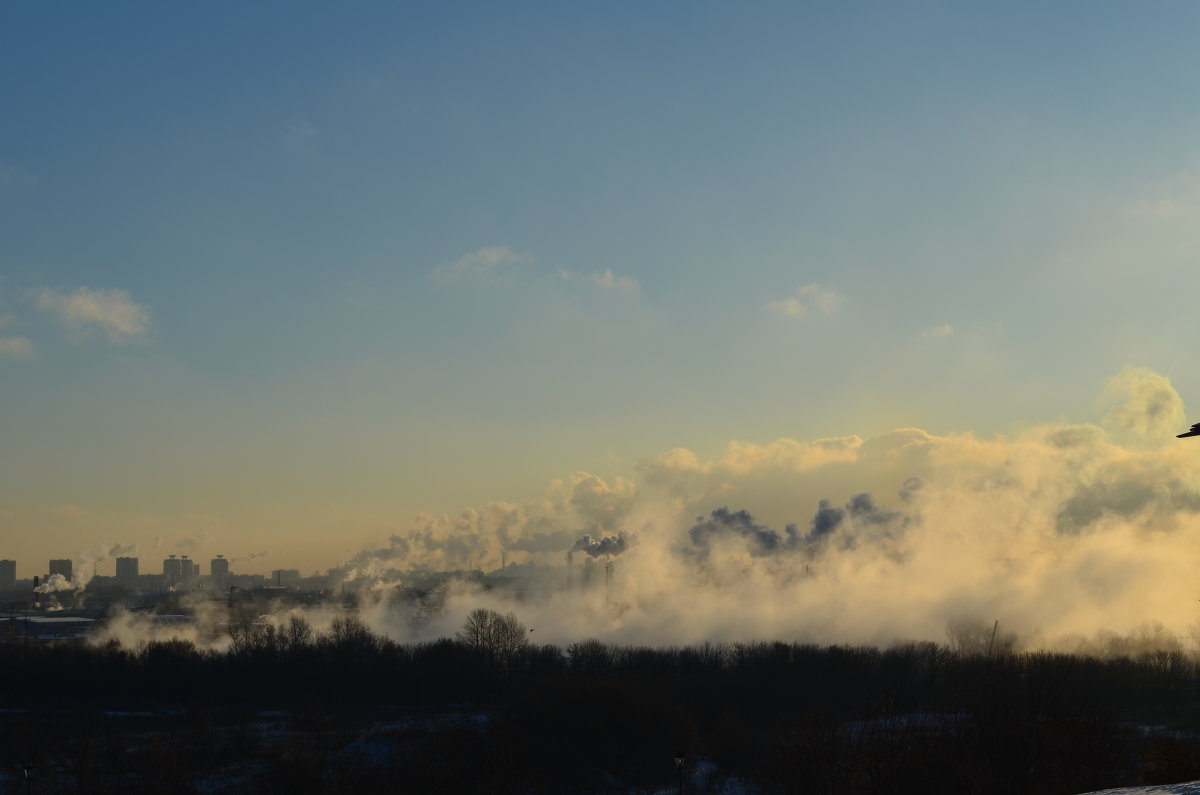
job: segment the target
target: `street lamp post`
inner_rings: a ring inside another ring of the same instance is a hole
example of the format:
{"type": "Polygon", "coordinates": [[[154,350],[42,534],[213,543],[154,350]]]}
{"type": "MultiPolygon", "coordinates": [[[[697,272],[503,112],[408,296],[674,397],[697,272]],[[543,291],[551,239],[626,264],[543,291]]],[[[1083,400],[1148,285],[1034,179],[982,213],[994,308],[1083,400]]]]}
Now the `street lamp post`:
{"type": "Polygon", "coordinates": [[[684,760],[684,755],[677,753],[674,757],[674,761],[677,769],[678,779],[678,789],[679,795],[683,795],[683,778],[682,771],[684,760]]]}

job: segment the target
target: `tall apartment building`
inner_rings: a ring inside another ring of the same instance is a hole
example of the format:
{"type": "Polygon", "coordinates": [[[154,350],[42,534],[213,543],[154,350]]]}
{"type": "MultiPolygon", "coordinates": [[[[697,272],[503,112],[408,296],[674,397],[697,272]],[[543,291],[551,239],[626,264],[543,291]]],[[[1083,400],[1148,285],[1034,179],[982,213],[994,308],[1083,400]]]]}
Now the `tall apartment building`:
{"type": "Polygon", "coordinates": [[[72,579],[73,573],[73,562],[69,559],[51,559],[49,562],[49,574],[52,576],[56,574],[60,574],[68,580],[72,579]]]}
{"type": "Polygon", "coordinates": [[[164,584],[168,586],[175,585],[181,581],[181,561],[174,555],[169,555],[169,557],[163,561],[163,570],[164,584]]]}
{"type": "Polygon", "coordinates": [[[118,557],[116,560],[116,579],[118,584],[123,587],[130,590],[135,590],[138,584],[139,568],[139,562],[138,558],[128,557],[118,557]]]}
{"type": "Polygon", "coordinates": [[[16,562],[13,560],[0,560],[0,590],[10,590],[15,589],[16,579],[16,562]]]}
{"type": "Polygon", "coordinates": [[[180,578],[181,582],[189,582],[197,576],[198,572],[198,565],[193,561],[189,559],[187,555],[182,555],[180,563],[180,578]]]}
{"type": "Polygon", "coordinates": [[[229,576],[229,561],[225,559],[222,555],[217,555],[210,563],[210,574],[214,581],[217,587],[223,587],[225,579],[229,576]]]}

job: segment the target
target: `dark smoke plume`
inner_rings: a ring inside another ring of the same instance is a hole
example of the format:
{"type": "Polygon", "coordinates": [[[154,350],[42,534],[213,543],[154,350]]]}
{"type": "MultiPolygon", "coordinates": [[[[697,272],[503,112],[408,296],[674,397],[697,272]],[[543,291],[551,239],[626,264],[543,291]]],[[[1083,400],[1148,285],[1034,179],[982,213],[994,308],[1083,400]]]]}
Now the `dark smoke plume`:
{"type": "Polygon", "coordinates": [[[748,541],[750,554],[756,557],[767,556],[795,546],[798,540],[796,525],[787,525],[784,536],[771,529],[757,523],[747,510],[730,511],[726,506],[713,511],[708,519],[697,517],[697,523],[688,531],[694,553],[702,558],[706,558],[714,540],[723,537],[738,537],[748,541]]]}
{"type": "MultiPolygon", "coordinates": [[[[827,500],[820,500],[808,533],[801,536],[795,524],[788,524],[782,533],[757,523],[747,510],[732,511],[725,506],[714,510],[708,518],[697,516],[697,523],[689,531],[692,548],[690,553],[703,559],[707,558],[712,545],[718,538],[741,538],[747,543],[748,552],[754,557],[765,557],[801,551],[814,555],[826,539],[838,533],[841,546],[853,546],[861,535],[869,534],[883,539],[892,538],[892,525],[905,526],[908,520],[901,514],[878,505],[869,493],[861,493],[853,496],[844,507],[835,507],[827,500]],[[857,533],[850,531],[851,527],[859,529],[857,533]]],[[[910,491],[920,487],[910,479],[904,483],[910,491]]]]}
{"type": "Polygon", "coordinates": [[[594,558],[605,556],[618,556],[628,548],[627,538],[622,534],[595,539],[590,534],[585,534],[571,547],[571,551],[582,551],[594,558]]]}
{"type": "Polygon", "coordinates": [[[816,541],[833,533],[842,524],[847,512],[841,508],[833,507],[828,500],[823,499],[818,502],[818,509],[812,520],[809,540],[816,541]]]}

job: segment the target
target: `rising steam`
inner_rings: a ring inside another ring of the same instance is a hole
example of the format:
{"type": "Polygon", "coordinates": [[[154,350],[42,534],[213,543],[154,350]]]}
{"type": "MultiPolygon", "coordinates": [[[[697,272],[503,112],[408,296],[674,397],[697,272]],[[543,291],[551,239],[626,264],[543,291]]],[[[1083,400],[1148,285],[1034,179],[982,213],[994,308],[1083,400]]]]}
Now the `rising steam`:
{"type": "Polygon", "coordinates": [[[97,565],[120,556],[130,555],[136,552],[136,545],[111,544],[104,542],[94,549],[88,550],[72,561],[72,575],[69,579],[60,574],[50,575],[35,589],[35,593],[44,594],[67,591],[83,591],[96,574],[97,565]]]}
{"type": "Polygon", "coordinates": [[[362,614],[373,628],[403,640],[452,636],[474,607],[515,610],[543,641],[564,643],[592,637],[617,642],[659,644],[766,639],[886,644],[898,639],[947,641],[947,628],[999,621],[1004,634],[1027,647],[1077,648],[1109,631],[1167,639],[1200,634],[1200,606],[1193,580],[1200,564],[1200,441],[1173,438],[1185,424],[1182,402],[1166,378],[1145,370],[1126,369],[1107,385],[1103,424],[1056,424],[1030,428],[1013,437],[979,438],[969,433],[940,435],[909,427],[868,439],[850,436],[806,442],[783,438],[764,445],[737,442],[710,462],[681,447],[641,463],[634,477],[609,481],[585,472],[552,484],[542,499],[526,503],[493,503],[449,516],[423,515],[380,548],[364,550],[329,575],[377,596],[362,614]],[[464,573],[448,582],[438,607],[421,616],[385,597],[408,576],[433,571],[464,573]],[[527,587],[484,589],[469,571],[497,569],[505,557],[530,579],[527,587]],[[566,557],[571,551],[588,553],[573,564],[579,576],[568,575],[566,557]],[[605,576],[586,576],[594,557],[604,559],[605,576]]]}
{"type": "MultiPolygon", "coordinates": [[[[946,640],[947,627],[971,620],[995,621],[1030,646],[1062,646],[1110,629],[1126,633],[1159,621],[1167,632],[1183,637],[1200,624],[1193,578],[1200,561],[1200,446],[1173,438],[1185,424],[1182,402],[1166,378],[1148,371],[1127,369],[1107,385],[1104,423],[1045,425],[1008,437],[981,439],[970,434],[938,435],[910,427],[867,440],[854,436],[804,442],[784,438],[765,445],[736,443],[707,463],[683,448],[641,463],[636,478],[608,481],[585,472],[552,484],[544,499],[531,503],[494,503],[450,517],[424,516],[382,549],[363,551],[334,575],[388,582],[411,570],[496,569],[503,554],[522,558],[545,577],[556,597],[509,603],[503,589],[484,593],[465,581],[451,588],[445,612],[417,632],[420,636],[451,635],[467,611],[481,604],[518,612],[546,640],[570,641],[593,636],[616,641],[659,643],[778,638],[823,642],[887,643],[897,639],[946,640]],[[616,559],[611,589],[565,588],[563,553],[569,549],[616,559]]],[[[381,610],[370,617],[375,627],[410,638],[414,630],[381,610]]]]}

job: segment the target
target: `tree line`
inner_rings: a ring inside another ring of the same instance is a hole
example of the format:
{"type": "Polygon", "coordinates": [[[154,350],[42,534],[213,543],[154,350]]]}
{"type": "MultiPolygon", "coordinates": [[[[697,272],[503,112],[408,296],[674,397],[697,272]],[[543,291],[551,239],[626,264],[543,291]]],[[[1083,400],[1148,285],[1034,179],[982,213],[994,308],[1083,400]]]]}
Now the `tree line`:
{"type": "MultiPolygon", "coordinates": [[[[227,650],[209,652],[184,641],[44,647],[0,646],[0,699],[13,713],[0,721],[9,766],[30,742],[27,721],[70,715],[71,749],[92,748],[93,791],[104,791],[95,744],[113,744],[114,727],[104,710],[178,710],[180,726],[217,710],[241,740],[205,757],[194,751],[213,741],[187,740],[174,749],[175,766],[194,767],[179,792],[214,760],[268,754],[256,791],[388,791],[388,782],[405,781],[413,791],[562,792],[620,791],[671,785],[675,754],[685,757],[689,782],[701,760],[759,792],[787,792],[1076,793],[1101,788],[1200,778],[1199,699],[1197,661],[1176,650],[1106,660],[1059,654],[1014,652],[1006,647],[972,652],[932,643],[909,643],[886,648],[775,642],[649,647],[586,640],[562,646],[535,643],[517,617],[484,610],[473,612],[455,638],[405,645],[377,635],[354,616],[341,617],[321,633],[299,617],[282,624],[235,627],[227,650]],[[338,731],[319,732],[321,750],[296,757],[252,737],[253,710],[285,710],[297,720],[299,737],[341,715],[338,731]],[[368,730],[389,707],[418,716],[381,734],[368,730]],[[384,751],[347,762],[369,734],[384,751]],[[1139,731],[1146,725],[1167,726],[1171,731],[1139,731]]],[[[172,724],[172,736],[194,736],[172,724]]]]}

